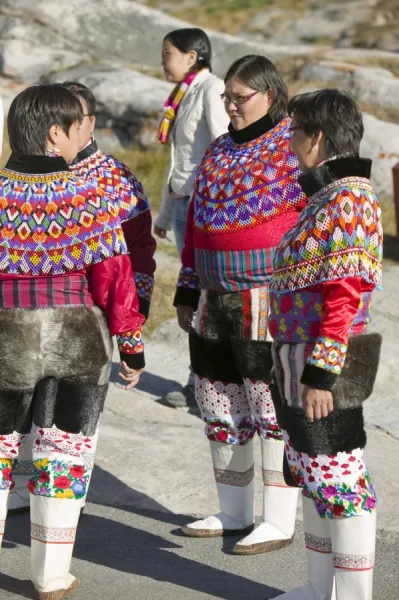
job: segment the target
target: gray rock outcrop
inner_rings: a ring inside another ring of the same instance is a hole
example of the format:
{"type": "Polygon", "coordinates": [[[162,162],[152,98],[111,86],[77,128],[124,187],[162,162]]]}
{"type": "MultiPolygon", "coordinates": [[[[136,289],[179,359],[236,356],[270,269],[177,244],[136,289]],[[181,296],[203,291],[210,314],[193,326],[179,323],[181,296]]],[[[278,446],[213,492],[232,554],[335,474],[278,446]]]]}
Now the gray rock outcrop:
{"type": "MultiPolygon", "coordinates": [[[[185,22],[130,0],[114,0],[112,6],[106,2],[87,2],[83,3],[79,0],[37,0],[2,0],[0,13],[9,18],[25,20],[23,35],[31,40],[35,47],[47,46],[35,32],[39,26],[57,34],[58,39],[65,42],[65,48],[73,48],[76,53],[80,55],[80,60],[115,61],[122,62],[127,65],[160,67],[161,57],[161,41],[166,34],[173,29],[189,26],[185,22]]],[[[307,45],[288,45],[253,42],[237,37],[213,31],[209,31],[214,53],[214,72],[222,77],[230,65],[235,59],[250,53],[261,53],[274,60],[288,56],[306,55],[313,54],[314,49],[307,45]]]]}
{"type": "MultiPolygon", "coordinates": [[[[160,110],[166,98],[173,88],[173,85],[161,80],[157,80],[144,74],[117,64],[112,65],[92,65],[79,67],[67,71],[59,72],[49,77],[49,81],[58,82],[69,80],[73,81],[77,80],[86,85],[93,91],[97,101],[97,129],[102,130],[111,130],[122,145],[138,144],[145,147],[152,145],[154,141],[159,119],[160,110]]],[[[108,140],[112,144],[116,144],[116,139],[108,140]]]]}
{"type": "Polygon", "coordinates": [[[312,63],[305,66],[302,71],[302,77],[304,81],[322,82],[326,85],[333,85],[345,90],[349,93],[359,102],[363,103],[372,108],[386,110],[393,114],[397,113],[399,119],[399,108],[397,99],[399,95],[399,78],[395,77],[390,70],[379,67],[372,67],[360,66],[350,63],[331,61],[320,61],[322,62],[312,63]]]}

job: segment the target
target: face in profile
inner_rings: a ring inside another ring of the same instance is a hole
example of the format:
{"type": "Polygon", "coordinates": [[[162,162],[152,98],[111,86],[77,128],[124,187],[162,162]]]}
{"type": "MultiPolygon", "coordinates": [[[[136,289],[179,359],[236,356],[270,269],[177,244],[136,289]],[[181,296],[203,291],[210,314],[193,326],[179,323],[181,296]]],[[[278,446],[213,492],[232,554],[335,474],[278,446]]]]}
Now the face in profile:
{"type": "Polygon", "coordinates": [[[86,146],[90,142],[92,138],[94,133],[95,123],[95,116],[90,114],[89,115],[87,103],[83,98],[79,98],[81,103],[83,111],[83,118],[80,129],[81,142],[81,146],[79,150],[86,146]]]}
{"type": "Polygon", "coordinates": [[[292,124],[290,128],[291,134],[291,142],[290,144],[291,150],[296,156],[301,170],[306,171],[314,167],[320,160],[319,154],[315,140],[315,136],[308,136],[302,128],[294,116],[292,120],[292,124]]]}
{"type": "Polygon", "coordinates": [[[192,51],[187,53],[184,53],[179,50],[172,44],[168,41],[164,41],[162,48],[162,64],[166,80],[173,83],[182,83],[196,62],[196,52],[192,51]]]}

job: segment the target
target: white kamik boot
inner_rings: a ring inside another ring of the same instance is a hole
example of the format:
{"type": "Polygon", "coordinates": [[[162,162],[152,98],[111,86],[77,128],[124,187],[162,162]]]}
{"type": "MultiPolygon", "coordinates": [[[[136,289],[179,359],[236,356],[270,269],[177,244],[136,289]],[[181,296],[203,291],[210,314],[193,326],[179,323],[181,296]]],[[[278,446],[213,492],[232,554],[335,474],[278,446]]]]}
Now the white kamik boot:
{"type": "Polygon", "coordinates": [[[283,548],[292,543],[295,526],[296,513],[299,489],[290,487],[285,484],[282,471],[284,452],[284,441],[261,438],[263,477],[264,484],[263,493],[263,511],[262,522],[252,533],[236,544],[232,550],[233,554],[248,555],[264,553],[283,548]]]}
{"type": "Polygon", "coordinates": [[[372,600],[373,572],[375,557],[376,523],[376,511],[369,513],[365,512],[358,516],[340,519],[332,519],[330,523],[333,557],[337,595],[337,600],[372,600]]]}
{"type": "Polygon", "coordinates": [[[308,584],[295,589],[278,597],[281,600],[336,600],[334,577],[334,571],[332,553],[332,545],[330,537],[330,519],[322,519],[318,514],[312,500],[303,496],[303,514],[305,534],[305,543],[307,551],[308,573],[308,584]]]}
{"type": "Polygon", "coordinates": [[[44,497],[32,494],[31,501],[31,560],[32,580],[35,586],[38,600],[59,600],[79,586],[79,581],[69,572],[70,568],[80,510],[81,503],[73,499],[63,499],[44,497]]]}
{"type": "Polygon", "coordinates": [[[254,517],[254,473],[253,440],[250,440],[246,445],[240,446],[224,444],[217,442],[210,442],[211,451],[221,512],[205,519],[196,521],[182,528],[182,534],[191,537],[215,537],[247,531],[253,529],[254,517]]]}
{"type": "MultiPolygon", "coordinates": [[[[0,490],[0,551],[2,545],[5,529],[6,520],[7,516],[7,508],[9,497],[9,490],[0,490]]],[[[1,470],[0,475],[1,477],[1,470]]]]}

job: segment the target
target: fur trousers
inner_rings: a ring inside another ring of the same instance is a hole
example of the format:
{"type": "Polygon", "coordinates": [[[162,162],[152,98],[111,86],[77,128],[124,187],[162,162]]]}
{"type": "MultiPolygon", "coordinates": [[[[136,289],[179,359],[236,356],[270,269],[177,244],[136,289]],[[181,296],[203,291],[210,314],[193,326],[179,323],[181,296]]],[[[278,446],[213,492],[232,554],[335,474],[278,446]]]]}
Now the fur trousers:
{"type": "Polygon", "coordinates": [[[28,484],[31,500],[31,537],[32,579],[38,591],[49,592],[68,588],[74,579],[69,570],[81,504],[85,497],[92,466],[87,460],[87,456],[96,445],[98,424],[106,396],[112,356],[112,342],[104,315],[98,308],[66,308],[31,310],[16,309],[0,310],[0,346],[3,350],[0,365],[0,539],[4,533],[9,493],[13,486],[12,471],[18,459],[20,449],[28,435],[32,435],[33,449],[32,454],[33,474],[28,484]]]}

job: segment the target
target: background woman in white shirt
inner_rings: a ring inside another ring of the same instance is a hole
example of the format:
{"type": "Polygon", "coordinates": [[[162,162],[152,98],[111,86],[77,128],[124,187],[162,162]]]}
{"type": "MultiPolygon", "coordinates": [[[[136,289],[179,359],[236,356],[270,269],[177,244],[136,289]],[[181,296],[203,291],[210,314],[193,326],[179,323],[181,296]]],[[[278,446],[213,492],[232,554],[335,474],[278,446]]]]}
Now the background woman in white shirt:
{"type": "MultiPolygon", "coordinates": [[[[166,79],[176,84],[164,107],[164,114],[160,127],[158,137],[161,143],[169,142],[171,147],[169,167],[159,215],[155,221],[154,234],[161,238],[165,238],[168,230],[173,228],[175,235],[177,248],[180,256],[183,248],[188,209],[193,188],[196,171],[209,144],[215,139],[227,131],[229,120],[219,96],[225,91],[223,81],[211,73],[211,63],[212,51],[209,39],[203,30],[196,28],[185,28],[172,31],[164,38],[162,48],[162,63],[166,79]]],[[[188,383],[181,392],[173,392],[166,397],[168,403],[174,406],[196,406],[194,395],[194,377],[190,376],[188,383]]]]}

